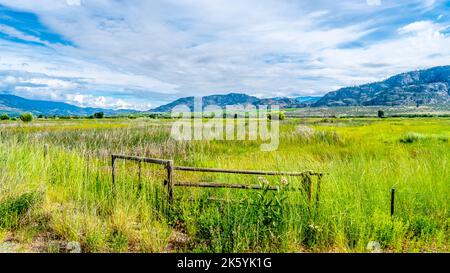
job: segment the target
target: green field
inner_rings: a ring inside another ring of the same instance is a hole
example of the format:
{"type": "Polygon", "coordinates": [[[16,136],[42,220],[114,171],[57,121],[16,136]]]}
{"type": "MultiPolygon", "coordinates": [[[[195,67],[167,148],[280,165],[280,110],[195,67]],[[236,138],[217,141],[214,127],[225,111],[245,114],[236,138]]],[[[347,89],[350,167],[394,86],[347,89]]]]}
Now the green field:
{"type": "Polygon", "coordinates": [[[450,140],[450,118],[288,118],[280,123],[280,145],[277,151],[265,152],[260,150],[261,141],[192,141],[178,142],[170,138],[171,120],[148,119],[58,120],[38,120],[28,123],[5,121],[0,123],[0,249],[22,252],[63,252],[68,241],[79,241],[83,252],[366,252],[368,242],[377,241],[384,252],[449,252],[450,140]],[[170,159],[177,165],[237,169],[285,171],[300,171],[311,170],[326,173],[322,181],[318,206],[309,203],[304,192],[287,191],[287,188],[301,188],[301,182],[298,178],[249,176],[225,174],[175,173],[175,180],[271,185],[281,186],[278,192],[229,189],[175,188],[173,208],[168,205],[164,169],[159,166],[142,164],[142,187],[139,186],[138,165],[133,162],[118,162],[115,195],[111,186],[111,153],[170,159]],[[395,215],[390,216],[390,196],[392,187],[396,189],[395,215]]]}

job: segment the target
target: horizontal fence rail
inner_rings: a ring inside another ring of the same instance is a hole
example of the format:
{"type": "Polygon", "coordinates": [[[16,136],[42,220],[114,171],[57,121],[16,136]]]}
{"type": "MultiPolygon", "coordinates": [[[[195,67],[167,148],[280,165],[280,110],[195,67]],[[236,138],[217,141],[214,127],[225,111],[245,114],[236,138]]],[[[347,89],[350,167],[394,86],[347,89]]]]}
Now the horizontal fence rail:
{"type": "Polygon", "coordinates": [[[251,175],[276,176],[283,176],[302,177],[303,184],[308,194],[308,199],[312,201],[313,176],[317,177],[316,204],[318,204],[319,200],[320,185],[323,173],[316,172],[312,171],[296,172],[268,171],[248,170],[237,170],[213,168],[188,167],[184,166],[174,166],[173,160],[169,160],[123,155],[111,155],[112,171],[112,178],[113,190],[115,190],[115,185],[116,181],[115,174],[115,160],[120,159],[139,162],[139,181],[141,184],[141,163],[145,162],[146,163],[163,165],[167,171],[167,176],[164,180],[164,185],[167,187],[169,203],[173,205],[173,187],[188,187],[211,188],[225,188],[236,189],[259,190],[267,190],[276,191],[280,189],[278,186],[271,186],[236,184],[217,182],[188,182],[174,181],[173,177],[175,170],[193,172],[222,173],[234,174],[251,175]]]}
{"type": "Polygon", "coordinates": [[[199,172],[222,173],[243,174],[254,175],[258,175],[281,176],[296,176],[313,175],[311,176],[317,175],[321,175],[321,173],[317,173],[312,171],[298,172],[284,172],[268,171],[246,170],[235,170],[229,169],[207,168],[191,167],[179,166],[175,166],[174,169],[177,170],[187,171],[194,172],[199,172]]]}
{"type": "Polygon", "coordinates": [[[176,182],[175,181],[174,186],[187,187],[195,187],[216,188],[227,188],[240,189],[244,189],[259,190],[266,189],[274,191],[279,190],[279,187],[275,186],[270,186],[264,187],[260,185],[251,185],[235,184],[221,183],[201,182],[197,183],[187,182],[176,182]]]}
{"type": "Polygon", "coordinates": [[[170,160],[159,159],[151,158],[139,157],[135,156],[117,155],[112,155],[112,160],[118,159],[122,159],[126,160],[142,162],[155,164],[166,165],[170,160]]]}

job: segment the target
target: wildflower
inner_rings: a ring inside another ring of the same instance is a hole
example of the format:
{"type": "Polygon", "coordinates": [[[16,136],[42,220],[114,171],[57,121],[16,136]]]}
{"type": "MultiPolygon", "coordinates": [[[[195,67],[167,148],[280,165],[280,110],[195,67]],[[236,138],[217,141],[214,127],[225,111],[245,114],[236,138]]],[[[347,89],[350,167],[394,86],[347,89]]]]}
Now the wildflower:
{"type": "Polygon", "coordinates": [[[269,183],[265,177],[260,177],[262,176],[258,177],[258,180],[262,182],[261,183],[265,184],[263,185],[268,185],[269,183]]]}

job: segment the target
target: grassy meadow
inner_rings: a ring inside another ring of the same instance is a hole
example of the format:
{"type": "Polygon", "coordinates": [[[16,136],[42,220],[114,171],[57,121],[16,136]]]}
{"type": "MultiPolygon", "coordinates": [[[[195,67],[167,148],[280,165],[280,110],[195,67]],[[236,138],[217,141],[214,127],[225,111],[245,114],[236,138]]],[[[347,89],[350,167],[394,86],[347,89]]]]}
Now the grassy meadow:
{"type": "Polygon", "coordinates": [[[68,120],[38,120],[28,123],[5,121],[0,123],[0,247],[19,252],[65,252],[67,242],[79,242],[83,252],[367,252],[368,242],[378,242],[383,252],[449,252],[450,140],[450,118],[288,118],[280,123],[280,146],[275,152],[260,151],[261,141],[175,141],[170,136],[171,120],[140,118],[136,119],[68,120]],[[111,153],[125,154],[174,160],[175,165],[235,169],[282,171],[300,171],[311,170],[325,173],[321,184],[319,205],[310,205],[303,191],[288,191],[289,187],[301,187],[301,179],[293,177],[264,177],[226,174],[175,172],[175,180],[271,185],[281,186],[279,191],[226,189],[174,188],[175,204],[170,208],[164,184],[165,172],[162,166],[143,164],[140,184],[137,162],[116,162],[116,188],[114,194],[111,185],[111,153]],[[390,196],[392,187],[396,189],[395,215],[390,216],[390,196]]]}

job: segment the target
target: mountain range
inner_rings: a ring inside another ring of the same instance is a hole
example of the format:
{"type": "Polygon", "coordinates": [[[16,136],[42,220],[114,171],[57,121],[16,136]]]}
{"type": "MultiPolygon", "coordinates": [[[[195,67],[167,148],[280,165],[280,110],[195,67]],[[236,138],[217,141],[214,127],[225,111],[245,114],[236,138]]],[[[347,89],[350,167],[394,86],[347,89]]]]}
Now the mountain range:
{"type": "Polygon", "coordinates": [[[126,113],[137,112],[133,110],[115,110],[99,108],[87,108],[75,106],[67,103],[50,101],[34,100],[26,99],[18,96],[7,94],[0,94],[0,113],[16,114],[24,112],[30,112],[36,115],[53,116],[51,115],[64,116],[86,116],[91,115],[97,112],[102,112],[108,115],[116,115],[126,113]]]}
{"type": "MultiPolygon", "coordinates": [[[[296,108],[305,107],[313,103],[318,101],[321,97],[307,97],[289,98],[285,97],[271,98],[265,98],[261,99],[254,96],[238,93],[231,93],[224,95],[214,95],[202,97],[202,104],[203,108],[213,105],[218,106],[222,108],[226,106],[235,106],[240,105],[244,106],[251,105],[279,105],[280,108],[296,108]]],[[[168,104],[160,106],[154,109],[150,110],[150,112],[171,112],[176,106],[184,106],[189,107],[190,111],[194,111],[194,97],[192,96],[178,99],[168,104]]]]}
{"type": "MultiPolygon", "coordinates": [[[[237,93],[232,93],[224,95],[213,95],[201,97],[203,107],[214,105],[221,107],[229,105],[277,105],[281,108],[319,107],[338,106],[382,106],[415,105],[450,104],[450,66],[441,66],[424,70],[420,70],[399,74],[382,81],[358,86],[347,87],[328,93],[322,97],[309,96],[301,97],[285,97],[263,98],[237,93]]],[[[0,113],[6,113],[15,114],[23,112],[30,112],[36,115],[84,116],[99,112],[103,112],[107,115],[127,114],[139,111],[129,110],[116,110],[97,108],[84,108],[61,102],[32,100],[0,92],[0,113]]],[[[183,97],[172,102],[147,111],[148,112],[169,112],[176,107],[182,105],[187,106],[192,112],[194,107],[194,97],[183,97]]]]}
{"type": "MultiPolygon", "coordinates": [[[[441,66],[424,70],[420,70],[399,74],[380,82],[373,83],[352,87],[347,87],[328,93],[322,97],[302,97],[292,98],[282,97],[261,99],[243,94],[232,93],[227,95],[215,95],[203,97],[203,107],[210,105],[216,105],[222,107],[226,105],[278,105],[282,108],[321,107],[334,106],[387,106],[410,105],[450,104],[450,66],[441,66]]],[[[154,112],[169,112],[175,107],[179,105],[185,105],[189,107],[192,112],[194,97],[185,97],[165,105],[160,106],[149,111],[154,112]]]]}
{"type": "Polygon", "coordinates": [[[323,106],[376,106],[381,105],[385,106],[408,105],[437,104],[445,104],[450,103],[450,66],[442,66],[428,69],[409,72],[396,75],[380,82],[372,83],[354,87],[346,87],[333,92],[328,93],[312,105],[316,107],[323,106]]]}

